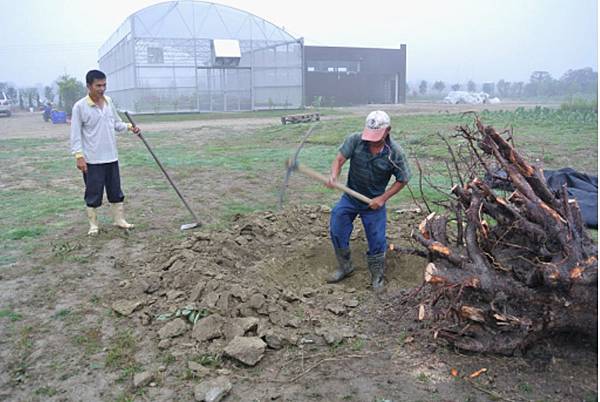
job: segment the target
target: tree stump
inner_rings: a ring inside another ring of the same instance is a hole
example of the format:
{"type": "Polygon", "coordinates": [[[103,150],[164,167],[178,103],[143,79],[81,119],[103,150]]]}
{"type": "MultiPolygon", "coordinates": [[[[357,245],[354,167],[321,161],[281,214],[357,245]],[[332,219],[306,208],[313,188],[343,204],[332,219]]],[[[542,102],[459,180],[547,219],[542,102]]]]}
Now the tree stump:
{"type": "Polygon", "coordinates": [[[457,134],[469,143],[475,164],[492,175],[491,163],[498,165],[506,172],[514,191],[506,197],[500,196],[482,180],[473,175],[451,189],[456,208],[445,214],[431,213],[411,234],[427,250],[430,263],[425,268],[424,278],[431,291],[426,303],[419,305],[419,320],[430,320],[434,327],[434,337],[445,340],[463,350],[511,355],[539,340],[559,332],[574,331],[596,336],[597,332],[598,274],[597,247],[585,230],[577,202],[568,198],[566,188],[557,194],[548,189],[541,169],[527,162],[510,143],[491,126],[484,126],[476,116],[474,127],[462,126],[457,128],[457,134]],[[456,226],[449,226],[450,217],[456,226]],[[449,234],[457,240],[451,243],[449,234]]]}

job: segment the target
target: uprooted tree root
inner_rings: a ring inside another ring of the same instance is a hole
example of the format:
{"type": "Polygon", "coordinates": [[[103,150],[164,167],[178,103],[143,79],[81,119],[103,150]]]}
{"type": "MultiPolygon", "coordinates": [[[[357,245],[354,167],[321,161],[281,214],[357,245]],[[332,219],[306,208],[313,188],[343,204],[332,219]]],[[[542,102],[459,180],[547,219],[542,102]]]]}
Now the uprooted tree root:
{"type": "Polygon", "coordinates": [[[467,147],[470,161],[462,160],[452,153],[452,159],[457,172],[464,166],[468,170],[451,191],[453,198],[447,215],[432,213],[412,232],[412,237],[428,250],[429,262],[424,271],[428,297],[419,305],[418,318],[433,325],[434,338],[443,339],[463,350],[510,355],[558,332],[574,331],[595,336],[597,332],[597,247],[585,231],[579,207],[575,199],[569,199],[565,187],[557,195],[547,188],[541,169],[528,163],[516,150],[514,146],[491,126],[484,126],[476,116],[474,126],[461,126],[456,129],[457,135],[467,147]],[[507,172],[506,179],[515,191],[505,197],[501,196],[476,175],[484,172],[493,177],[497,166],[507,172]]]}

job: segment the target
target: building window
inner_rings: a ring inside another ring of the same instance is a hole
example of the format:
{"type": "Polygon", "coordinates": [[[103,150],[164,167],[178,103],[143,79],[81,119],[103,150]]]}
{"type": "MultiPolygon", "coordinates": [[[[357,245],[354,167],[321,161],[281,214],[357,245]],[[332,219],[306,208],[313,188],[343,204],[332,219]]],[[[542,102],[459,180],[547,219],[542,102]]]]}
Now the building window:
{"type": "Polygon", "coordinates": [[[307,71],[309,72],[313,72],[315,71],[315,67],[313,66],[309,66],[308,68],[307,66],[307,71]]]}
{"type": "Polygon", "coordinates": [[[339,73],[339,72],[351,74],[360,72],[360,61],[336,60],[310,60],[311,66],[306,70],[309,71],[324,72],[335,73],[339,73]],[[313,70],[309,70],[310,67],[313,70]]]}
{"type": "Polygon", "coordinates": [[[162,48],[152,47],[147,47],[148,64],[163,64],[164,62],[163,50],[162,48]]]}

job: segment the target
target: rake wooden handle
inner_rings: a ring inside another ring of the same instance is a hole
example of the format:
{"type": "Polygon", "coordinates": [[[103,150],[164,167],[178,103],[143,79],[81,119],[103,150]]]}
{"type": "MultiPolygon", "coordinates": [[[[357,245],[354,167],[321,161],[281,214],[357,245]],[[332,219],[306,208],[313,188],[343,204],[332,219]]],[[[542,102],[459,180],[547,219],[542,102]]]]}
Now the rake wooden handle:
{"type": "MultiPolygon", "coordinates": [[[[299,163],[297,163],[296,168],[297,170],[306,175],[324,183],[328,183],[329,178],[314,170],[310,168],[299,163]]],[[[335,188],[346,193],[355,198],[365,203],[370,204],[373,200],[355,191],[340,183],[336,182],[334,184],[335,188]]]]}

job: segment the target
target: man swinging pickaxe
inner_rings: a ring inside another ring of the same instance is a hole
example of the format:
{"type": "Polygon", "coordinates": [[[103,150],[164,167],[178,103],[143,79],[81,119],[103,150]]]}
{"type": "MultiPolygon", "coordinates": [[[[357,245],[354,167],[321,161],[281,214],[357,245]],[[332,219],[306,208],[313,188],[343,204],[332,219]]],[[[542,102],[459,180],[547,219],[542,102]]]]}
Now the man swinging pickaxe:
{"type": "Polygon", "coordinates": [[[359,215],[363,223],[368,243],[367,261],[374,289],[383,288],[386,244],[386,201],[397,193],[409,182],[411,172],[402,148],[390,138],[391,126],[389,115],[382,111],[373,111],[367,117],[363,131],[347,136],[332,164],[329,178],[299,163],[297,159],[301,148],[312,131],[314,126],[305,135],[292,158],[288,160],[286,174],[280,200],[281,205],[285,188],[292,171],[297,170],[323,183],[330,188],[337,188],[345,193],[332,210],[330,221],[330,234],[338,263],[338,268],[328,282],[333,283],[341,281],[353,273],[349,244],[354,219],[359,215]],[[350,168],[348,176],[348,187],[338,183],[337,179],[346,160],[350,160],[350,168]],[[388,189],[387,186],[392,175],[397,179],[388,189]]]}
{"type": "MultiPolygon", "coordinates": [[[[313,125],[302,138],[293,156],[286,161],[286,171],[283,184],[280,193],[278,208],[281,209],[290,176],[294,171],[298,171],[327,185],[330,179],[318,172],[302,164],[298,160],[298,156],[302,148],[317,125],[313,125]]],[[[361,194],[338,182],[333,183],[333,187],[344,192],[361,201],[368,204],[372,203],[372,199],[361,194]]]]}

